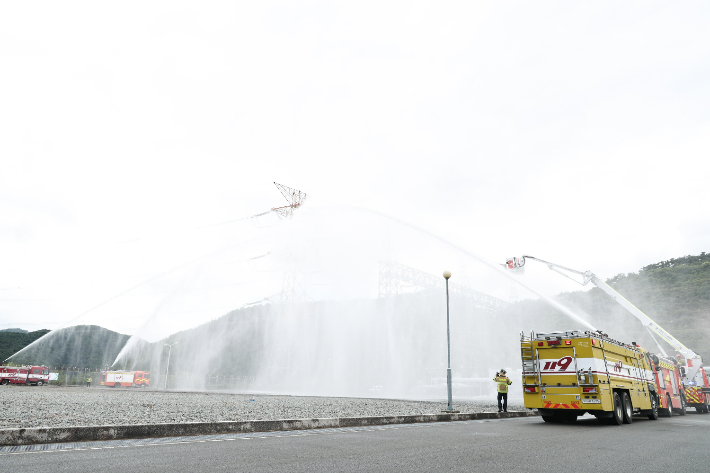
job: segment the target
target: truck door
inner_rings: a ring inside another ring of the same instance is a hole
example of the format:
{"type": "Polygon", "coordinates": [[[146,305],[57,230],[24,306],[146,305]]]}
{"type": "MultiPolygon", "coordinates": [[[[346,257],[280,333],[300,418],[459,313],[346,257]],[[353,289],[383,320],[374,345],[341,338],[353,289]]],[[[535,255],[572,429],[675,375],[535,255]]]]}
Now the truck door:
{"type": "Polygon", "coordinates": [[[633,368],[633,373],[630,374],[634,377],[634,387],[639,390],[641,390],[641,370],[639,367],[639,363],[637,358],[632,356],[631,361],[631,365],[633,368]]]}
{"type": "Polygon", "coordinates": [[[632,383],[627,376],[627,368],[623,367],[626,362],[626,355],[618,352],[619,348],[611,344],[604,344],[605,350],[605,359],[606,369],[610,375],[612,388],[629,388],[632,383]]]}
{"type": "Polygon", "coordinates": [[[577,370],[575,352],[572,347],[556,347],[554,348],[546,348],[538,350],[539,366],[542,384],[549,386],[570,386],[577,383],[577,370]]]}
{"type": "Polygon", "coordinates": [[[657,373],[658,385],[659,389],[665,391],[666,389],[665,377],[667,376],[668,370],[664,368],[660,368],[658,372],[657,373]]]}
{"type": "Polygon", "coordinates": [[[669,371],[669,373],[672,389],[673,395],[676,396],[678,395],[678,388],[676,378],[673,373],[669,371]]]}
{"type": "Polygon", "coordinates": [[[644,368],[642,359],[636,357],[632,357],[632,361],[635,372],[636,379],[634,385],[636,391],[635,393],[631,393],[633,406],[642,409],[650,408],[650,393],[648,392],[646,380],[646,372],[644,368]]]}

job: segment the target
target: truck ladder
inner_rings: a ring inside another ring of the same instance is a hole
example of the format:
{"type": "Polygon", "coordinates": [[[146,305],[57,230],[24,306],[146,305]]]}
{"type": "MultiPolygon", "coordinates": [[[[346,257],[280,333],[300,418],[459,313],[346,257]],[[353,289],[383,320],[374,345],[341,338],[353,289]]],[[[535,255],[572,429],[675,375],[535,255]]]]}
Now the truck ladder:
{"type": "Polygon", "coordinates": [[[539,368],[539,362],[534,349],[533,346],[534,333],[532,331],[530,337],[526,337],[521,330],[521,354],[523,374],[523,386],[532,385],[540,385],[539,368]]]}

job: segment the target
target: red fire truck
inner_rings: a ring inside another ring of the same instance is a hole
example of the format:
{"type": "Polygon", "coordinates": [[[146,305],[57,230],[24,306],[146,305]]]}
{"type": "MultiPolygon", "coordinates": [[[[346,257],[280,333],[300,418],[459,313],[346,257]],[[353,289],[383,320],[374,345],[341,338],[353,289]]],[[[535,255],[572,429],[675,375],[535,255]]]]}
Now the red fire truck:
{"type": "Polygon", "coordinates": [[[117,371],[102,371],[99,385],[113,387],[150,387],[150,376],[149,372],[143,371],[132,371],[121,370],[117,371]]]}
{"type": "Polygon", "coordinates": [[[669,417],[676,413],[682,416],[686,414],[686,410],[687,404],[682,385],[682,377],[677,363],[673,358],[661,357],[654,354],[649,354],[649,364],[653,367],[659,399],[659,406],[662,410],[662,413],[669,417]]]}
{"type": "Polygon", "coordinates": [[[0,366],[0,384],[4,385],[11,384],[28,384],[40,386],[47,383],[49,376],[49,368],[45,366],[28,366],[20,367],[0,366]]]}

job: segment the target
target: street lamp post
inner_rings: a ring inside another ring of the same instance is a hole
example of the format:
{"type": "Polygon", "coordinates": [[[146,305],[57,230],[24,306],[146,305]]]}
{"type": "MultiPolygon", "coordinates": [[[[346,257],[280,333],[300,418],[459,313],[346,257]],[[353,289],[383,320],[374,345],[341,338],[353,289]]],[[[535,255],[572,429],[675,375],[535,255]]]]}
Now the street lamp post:
{"type": "Polygon", "coordinates": [[[175,342],[171,344],[164,344],[164,346],[168,346],[169,348],[169,352],[166,370],[166,376],[165,380],[164,389],[167,389],[168,377],[169,373],[169,369],[170,357],[172,345],[176,344],[179,342],[175,342]]]}
{"type": "Polygon", "coordinates": [[[451,272],[447,270],[442,274],[446,281],[447,326],[447,380],[448,402],[448,406],[444,412],[451,413],[455,413],[459,411],[454,411],[452,404],[452,376],[451,372],[450,349],[450,337],[449,314],[449,296],[448,281],[451,276],[451,272]]]}

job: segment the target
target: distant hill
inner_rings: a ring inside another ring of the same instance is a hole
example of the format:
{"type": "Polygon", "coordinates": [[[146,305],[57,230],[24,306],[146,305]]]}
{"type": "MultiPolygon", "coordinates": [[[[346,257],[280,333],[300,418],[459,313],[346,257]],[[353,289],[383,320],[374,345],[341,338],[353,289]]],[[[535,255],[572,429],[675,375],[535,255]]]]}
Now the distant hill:
{"type": "Polygon", "coordinates": [[[0,332],[0,364],[2,364],[4,360],[23,348],[51,331],[45,329],[31,332],[23,331],[15,331],[19,329],[7,329],[0,332]]]}
{"type": "MultiPolygon", "coordinates": [[[[98,326],[88,325],[80,325],[54,331],[31,347],[9,360],[16,364],[41,364],[52,367],[101,368],[111,364],[130,336],[112,331],[98,326]]],[[[50,331],[46,330],[31,333],[26,335],[40,334],[22,345],[16,344],[12,349],[8,350],[9,354],[4,356],[6,358],[50,331]]],[[[0,337],[11,335],[7,333],[1,333],[0,337]]],[[[0,338],[0,346],[5,347],[0,338]]],[[[22,335],[13,333],[14,336],[22,335]]]]}
{"type": "MultiPolygon", "coordinates": [[[[701,355],[706,363],[710,362],[710,255],[704,252],[699,255],[676,258],[645,266],[635,273],[621,274],[605,281],[623,296],[684,344],[701,355]]],[[[636,341],[652,351],[658,351],[655,343],[648,333],[635,318],[597,287],[587,291],[579,291],[560,294],[558,298],[562,303],[586,313],[588,321],[611,336],[627,342],[636,341]]],[[[525,326],[540,331],[553,329],[546,319],[546,329],[535,326],[536,320],[555,311],[542,301],[521,301],[516,306],[526,320],[525,326]]],[[[561,313],[556,313],[554,330],[576,328],[575,323],[561,313]]],[[[668,345],[663,344],[670,354],[668,345]]]]}
{"type": "Polygon", "coordinates": [[[29,333],[29,331],[18,328],[7,328],[9,329],[4,329],[0,330],[0,332],[12,332],[25,333],[29,333]]]}

